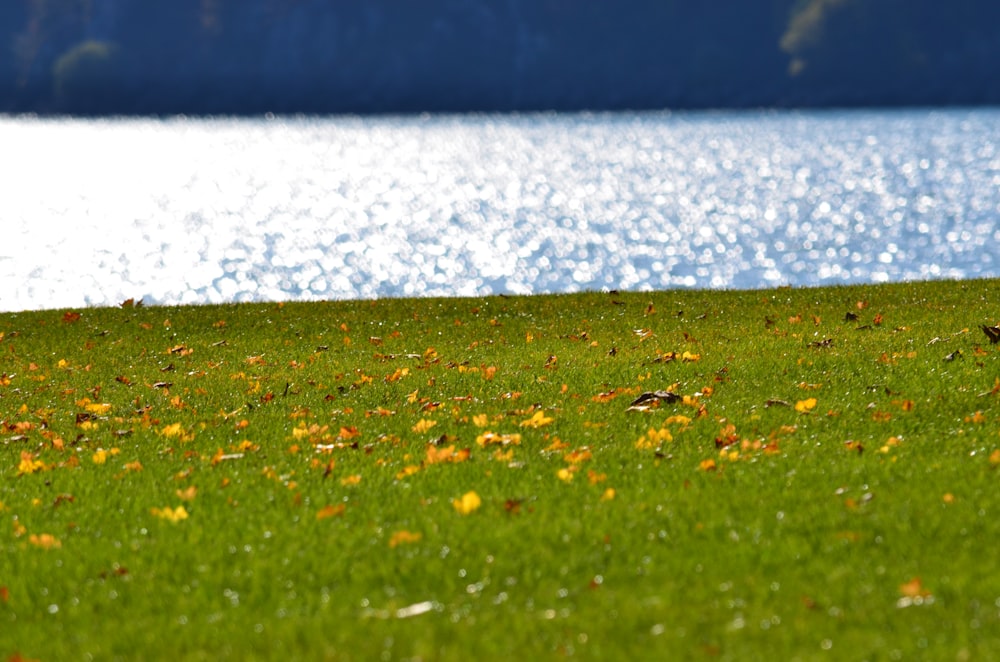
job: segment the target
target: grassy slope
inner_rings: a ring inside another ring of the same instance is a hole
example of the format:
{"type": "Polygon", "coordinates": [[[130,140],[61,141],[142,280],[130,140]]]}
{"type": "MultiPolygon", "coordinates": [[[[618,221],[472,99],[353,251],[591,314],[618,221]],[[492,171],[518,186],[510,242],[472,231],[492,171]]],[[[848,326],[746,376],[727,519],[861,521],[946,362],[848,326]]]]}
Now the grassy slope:
{"type": "Polygon", "coordinates": [[[493,659],[510,655],[694,659],[801,658],[977,657],[1000,648],[997,468],[999,355],[978,326],[998,323],[1000,282],[992,280],[752,292],[671,292],[165,308],[92,309],[0,314],[0,656],[170,658],[247,657],[493,659]],[[664,389],[697,397],[639,412],[626,410],[639,393],[664,389]],[[485,431],[520,436],[519,445],[479,445],[485,431]],[[474,490],[481,507],[463,515],[452,502],[474,490]],[[189,517],[173,523],[153,510],[180,506],[189,517]]]}

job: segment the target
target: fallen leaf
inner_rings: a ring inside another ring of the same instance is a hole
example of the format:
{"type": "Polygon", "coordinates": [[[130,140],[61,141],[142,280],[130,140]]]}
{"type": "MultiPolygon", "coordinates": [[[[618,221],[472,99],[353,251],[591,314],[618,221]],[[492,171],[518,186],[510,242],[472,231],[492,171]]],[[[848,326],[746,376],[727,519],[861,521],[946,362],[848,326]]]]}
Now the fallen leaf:
{"type": "Polygon", "coordinates": [[[20,461],[18,465],[18,475],[30,474],[47,469],[47,466],[41,460],[34,458],[30,452],[26,451],[21,451],[20,456],[20,461]]]}
{"type": "Polygon", "coordinates": [[[178,506],[175,508],[166,507],[160,508],[151,508],[150,510],[151,514],[159,518],[175,523],[186,519],[190,516],[183,506],[178,506]]]}
{"type": "Polygon", "coordinates": [[[62,548],[62,542],[52,535],[47,533],[41,534],[32,534],[28,537],[31,544],[43,549],[62,548]]]}
{"type": "Polygon", "coordinates": [[[345,512],[346,508],[345,504],[341,503],[336,505],[326,505],[317,512],[316,517],[317,520],[321,520],[342,515],[345,512]]]}
{"type": "Polygon", "coordinates": [[[554,418],[550,417],[546,417],[542,411],[536,411],[531,418],[519,423],[519,427],[539,428],[548,425],[553,422],[554,418]]]}
{"type": "Polygon", "coordinates": [[[469,491],[459,498],[452,501],[452,505],[457,512],[462,515],[467,515],[476,510],[481,506],[481,499],[475,491],[469,491]]]}
{"type": "Polygon", "coordinates": [[[437,421],[426,419],[422,419],[412,426],[411,430],[416,433],[422,433],[426,432],[430,429],[437,425],[437,421]]]}
{"type": "Polygon", "coordinates": [[[401,530],[393,533],[389,540],[389,547],[394,548],[401,544],[409,544],[419,542],[422,538],[422,533],[416,532],[412,532],[405,530],[401,530]]]}
{"type": "Polygon", "coordinates": [[[636,407],[654,402],[663,401],[668,403],[672,403],[682,399],[681,396],[668,390],[660,390],[652,392],[645,392],[641,394],[634,400],[630,403],[630,407],[636,407]]]}
{"type": "Polygon", "coordinates": [[[804,400],[797,401],[794,407],[797,412],[802,413],[807,413],[816,407],[817,403],[817,398],[808,398],[804,400]]]}
{"type": "Polygon", "coordinates": [[[981,325],[980,328],[988,338],[991,344],[995,344],[1000,342],[1000,326],[991,326],[981,325]]]}
{"type": "Polygon", "coordinates": [[[932,594],[924,588],[920,577],[915,577],[899,586],[899,591],[902,596],[911,598],[920,597],[926,597],[932,594]]]}

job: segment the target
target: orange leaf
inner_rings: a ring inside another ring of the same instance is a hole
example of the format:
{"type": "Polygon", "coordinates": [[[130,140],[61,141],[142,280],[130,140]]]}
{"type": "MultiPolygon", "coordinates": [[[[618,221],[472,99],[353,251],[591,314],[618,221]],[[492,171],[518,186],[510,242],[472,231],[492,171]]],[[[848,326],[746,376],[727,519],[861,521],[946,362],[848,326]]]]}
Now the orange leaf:
{"type": "Polygon", "coordinates": [[[399,480],[414,474],[420,471],[422,467],[419,465],[408,465],[396,474],[396,479],[399,480]]]}
{"type": "Polygon", "coordinates": [[[354,426],[342,426],[338,434],[338,438],[344,440],[351,439],[360,436],[359,430],[354,426]]]}
{"type": "Polygon", "coordinates": [[[389,547],[394,548],[401,544],[405,544],[416,543],[422,539],[422,533],[416,532],[412,532],[405,530],[400,530],[392,534],[389,541],[389,547]]]}
{"type": "Polygon", "coordinates": [[[316,517],[317,520],[321,520],[342,515],[345,512],[346,508],[345,504],[341,503],[336,505],[326,505],[317,512],[316,517]]]}
{"type": "Polygon", "coordinates": [[[34,545],[43,549],[61,548],[62,546],[61,541],[50,534],[45,533],[41,534],[31,534],[29,537],[29,542],[34,545]]]}
{"type": "Polygon", "coordinates": [[[455,446],[451,445],[446,447],[438,447],[433,444],[428,444],[426,451],[426,460],[428,464],[432,464],[451,461],[455,453],[455,446]]]}
{"type": "Polygon", "coordinates": [[[899,586],[899,591],[902,596],[911,598],[924,597],[928,597],[932,593],[923,588],[922,581],[919,577],[915,577],[899,586]]]}

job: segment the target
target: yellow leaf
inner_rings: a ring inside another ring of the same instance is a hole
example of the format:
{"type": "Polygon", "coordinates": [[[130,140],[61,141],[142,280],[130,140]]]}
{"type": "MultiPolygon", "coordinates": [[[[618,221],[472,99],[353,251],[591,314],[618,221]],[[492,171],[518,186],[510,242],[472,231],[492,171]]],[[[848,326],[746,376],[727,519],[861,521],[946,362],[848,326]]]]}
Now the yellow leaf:
{"type": "Polygon", "coordinates": [[[452,505],[459,514],[463,515],[467,515],[479,508],[481,505],[481,499],[475,491],[469,491],[460,498],[453,500],[452,505]]]}
{"type": "Polygon", "coordinates": [[[437,422],[432,420],[426,419],[421,419],[410,429],[416,433],[422,433],[426,432],[435,426],[436,426],[437,422]]]}
{"type": "Polygon", "coordinates": [[[86,405],[85,409],[89,412],[94,414],[101,415],[108,413],[111,409],[113,405],[106,403],[92,403],[86,405]]]}
{"type": "Polygon", "coordinates": [[[614,488],[607,488],[602,495],[601,500],[604,501],[609,501],[614,499],[616,495],[616,492],[614,488]]]}
{"type": "Polygon", "coordinates": [[[572,481],[574,477],[574,473],[572,468],[564,468],[557,471],[557,477],[561,480],[568,483],[572,481]]]}
{"type": "Polygon", "coordinates": [[[488,423],[488,416],[485,414],[479,414],[472,417],[473,424],[477,427],[485,427],[488,423]]]}
{"type": "Polygon", "coordinates": [[[18,467],[18,475],[29,474],[44,470],[48,467],[40,460],[35,459],[29,451],[21,451],[20,457],[21,457],[18,467]]]}
{"type": "Polygon", "coordinates": [[[175,508],[166,507],[160,508],[151,508],[150,510],[151,514],[159,518],[175,523],[188,518],[188,513],[183,506],[178,506],[175,508]]]}
{"type": "Polygon", "coordinates": [[[714,460],[710,458],[700,462],[699,468],[704,471],[714,471],[718,468],[714,460]]]}
{"type": "Polygon", "coordinates": [[[176,490],[176,494],[180,499],[185,501],[189,501],[193,500],[196,496],[197,492],[197,486],[192,485],[184,489],[180,489],[176,490]]]}
{"type": "Polygon", "coordinates": [[[361,475],[356,474],[342,478],[340,482],[343,486],[347,486],[358,485],[362,479],[361,475]]]}
{"type": "Polygon", "coordinates": [[[184,434],[183,426],[179,423],[165,425],[160,431],[160,435],[170,438],[179,436],[184,434]]]}
{"type": "Polygon", "coordinates": [[[808,398],[808,399],[797,401],[794,408],[798,412],[802,413],[806,413],[810,411],[816,407],[817,403],[816,398],[808,398]]]}
{"type": "Polygon", "coordinates": [[[105,463],[107,459],[108,455],[108,451],[102,449],[98,449],[92,456],[92,462],[95,464],[101,465],[105,463]]]}
{"type": "Polygon", "coordinates": [[[640,436],[635,445],[636,448],[642,450],[659,448],[663,442],[672,441],[672,435],[666,428],[662,428],[658,431],[652,428],[650,428],[645,435],[640,436]]]}
{"type": "Polygon", "coordinates": [[[547,425],[553,422],[553,417],[546,417],[542,411],[536,411],[531,418],[519,423],[519,427],[524,427],[539,428],[547,425]]]}

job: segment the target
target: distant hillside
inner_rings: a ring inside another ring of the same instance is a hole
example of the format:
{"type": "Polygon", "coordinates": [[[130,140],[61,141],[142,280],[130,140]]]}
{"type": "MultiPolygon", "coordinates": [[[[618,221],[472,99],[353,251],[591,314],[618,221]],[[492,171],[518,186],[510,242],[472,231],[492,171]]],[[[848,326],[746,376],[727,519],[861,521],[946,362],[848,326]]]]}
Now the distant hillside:
{"type": "Polygon", "coordinates": [[[681,0],[191,0],[7,0],[0,7],[0,112],[163,114],[341,113],[890,105],[1000,104],[1000,3],[995,0],[783,0],[712,2],[681,0]]]}

